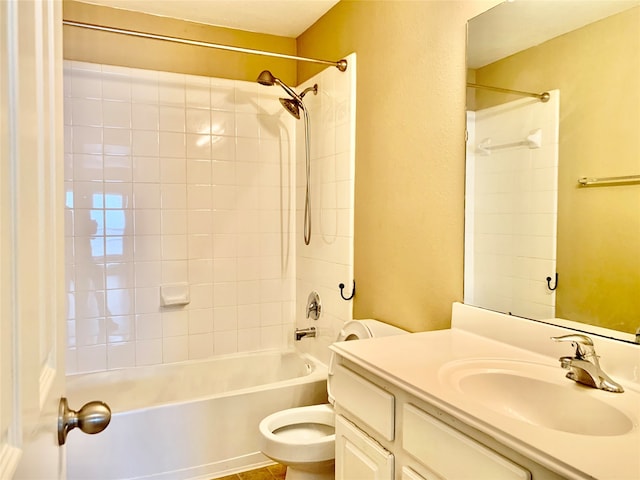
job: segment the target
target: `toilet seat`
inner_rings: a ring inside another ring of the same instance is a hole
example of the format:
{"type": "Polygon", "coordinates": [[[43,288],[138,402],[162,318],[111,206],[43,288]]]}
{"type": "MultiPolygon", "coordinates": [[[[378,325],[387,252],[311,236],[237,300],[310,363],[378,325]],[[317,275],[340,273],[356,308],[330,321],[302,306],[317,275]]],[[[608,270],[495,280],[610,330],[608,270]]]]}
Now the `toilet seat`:
{"type": "Polygon", "coordinates": [[[266,417],[260,422],[259,427],[263,442],[262,451],[268,456],[276,461],[285,459],[296,463],[325,461],[332,460],[335,456],[334,446],[335,442],[335,433],[323,436],[317,435],[312,439],[305,439],[295,435],[295,425],[301,425],[318,424],[333,429],[335,424],[335,413],[330,404],[299,407],[280,411],[266,417]],[[287,426],[287,435],[278,435],[277,430],[287,426]]]}

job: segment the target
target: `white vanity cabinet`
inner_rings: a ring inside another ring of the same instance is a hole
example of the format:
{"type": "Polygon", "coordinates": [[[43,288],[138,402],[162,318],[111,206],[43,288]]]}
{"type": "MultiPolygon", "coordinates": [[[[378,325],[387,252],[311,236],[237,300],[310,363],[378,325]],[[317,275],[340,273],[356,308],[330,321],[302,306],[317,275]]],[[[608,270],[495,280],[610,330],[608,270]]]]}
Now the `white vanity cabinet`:
{"type": "Polygon", "coordinates": [[[330,380],[331,390],[334,398],[339,398],[340,412],[336,416],[336,479],[351,480],[359,479],[382,480],[394,480],[394,455],[379,442],[393,442],[395,435],[395,399],[394,395],[355,372],[338,363],[333,368],[330,380]]]}
{"type": "Polygon", "coordinates": [[[366,434],[343,416],[337,414],[335,427],[336,435],[336,479],[345,479],[392,480],[394,471],[394,456],[377,442],[366,434]]]}
{"type": "Polygon", "coordinates": [[[365,368],[338,356],[331,381],[336,413],[336,480],[521,480],[558,479],[563,478],[535,463],[476,431],[405,390],[384,380],[365,368]]]}

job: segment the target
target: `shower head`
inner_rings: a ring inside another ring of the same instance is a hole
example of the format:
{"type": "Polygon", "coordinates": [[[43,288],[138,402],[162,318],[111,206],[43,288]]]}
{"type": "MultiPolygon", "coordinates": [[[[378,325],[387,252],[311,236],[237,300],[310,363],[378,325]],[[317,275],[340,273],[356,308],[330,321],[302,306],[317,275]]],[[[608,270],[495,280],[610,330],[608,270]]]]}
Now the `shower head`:
{"type": "Polygon", "coordinates": [[[263,85],[267,86],[271,86],[277,84],[281,86],[286,92],[296,100],[301,101],[301,97],[292,89],[278,78],[274,77],[270,71],[264,70],[258,75],[257,82],[263,85]]]}
{"type": "Polygon", "coordinates": [[[272,86],[275,84],[276,78],[272,75],[270,71],[266,70],[263,70],[259,75],[257,79],[257,82],[263,85],[268,86],[272,86]]]}
{"type": "Polygon", "coordinates": [[[288,112],[297,119],[300,119],[300,108],[302,104],[293,99],[285,98],[280,98],[279,101],[288,112]]]}
{"type": "Polygon", "coordinates": [[[288,112],[292,114],[296,119],[300,119],[300,109],[305,110],[305,106],[302,99],[307,93],[312,92],[317,95],[318,87],[316,83],[311,87],[307,88],[299,94],[299,100],[295,99],[279,98],[280,102],[288,112]]]}
{"type": "Polygon", "coordinates": [[[292,98],[279,98],[280,102],[289,113],[297,119],[300,119],[300,108],[305,109],[302,99],[308,92],[312,92],[317,95],[318,87],[316,83],[311,87],[306,88],[302,93],[298,94],[292,89],[278,78],[274,77],[270,71],[264,70],[258,75],[257,82],[266,86],[280,85],[292,98]]]}

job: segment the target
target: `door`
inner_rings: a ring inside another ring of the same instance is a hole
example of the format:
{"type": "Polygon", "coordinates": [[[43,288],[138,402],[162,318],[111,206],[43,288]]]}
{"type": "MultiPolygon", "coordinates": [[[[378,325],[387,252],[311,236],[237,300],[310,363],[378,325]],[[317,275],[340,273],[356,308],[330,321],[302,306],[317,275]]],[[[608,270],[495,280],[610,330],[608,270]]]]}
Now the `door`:
{"type": "Polygon", "coordinates": [[[1,0],[0,5],[0,360],[0,478],[64,478],[63,449],[57,446],[57,408],[64,386],[65,317],[64,292],[64,218],[62,80],[62,2],[58,0],[1,0]]]}
{"type": "Polygon", "coordinates": [[[394,456],[341,415],[336,415],[335,433],[336,437],[336,467],[335,476],[336,480],[394,480],[394,456]]]}

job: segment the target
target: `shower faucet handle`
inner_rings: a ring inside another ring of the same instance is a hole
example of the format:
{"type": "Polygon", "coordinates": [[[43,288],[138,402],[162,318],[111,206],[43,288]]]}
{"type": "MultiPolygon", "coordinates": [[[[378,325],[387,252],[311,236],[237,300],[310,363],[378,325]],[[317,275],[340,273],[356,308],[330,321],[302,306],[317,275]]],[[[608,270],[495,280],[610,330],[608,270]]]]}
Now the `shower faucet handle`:
{"type": "Polygon", "coordinates": [[[319,295],[316,291],[312,291],[309,295],[307,300],[306,315],[306,319],[311,318],[317,321],[321,314],[322,307],[319,295]]]}

